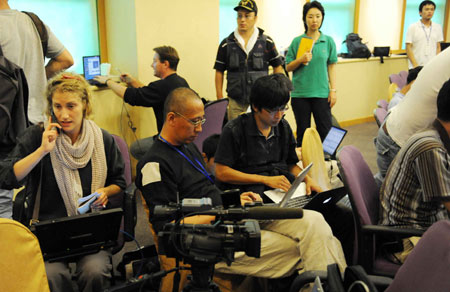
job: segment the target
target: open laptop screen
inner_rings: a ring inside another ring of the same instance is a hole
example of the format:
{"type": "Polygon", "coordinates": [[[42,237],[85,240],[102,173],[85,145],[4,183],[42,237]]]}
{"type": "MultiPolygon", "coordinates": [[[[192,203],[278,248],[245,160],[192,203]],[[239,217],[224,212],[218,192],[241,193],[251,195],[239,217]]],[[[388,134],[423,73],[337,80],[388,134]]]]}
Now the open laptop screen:
{"type": "Polygon", "coordinates": [[[323,142],[323,148],[324,152],[332,156],[334,156],[339,146],[347,132],[347,130],[332,126],[326,137],[323,142]]]}
{"type": "Polygon", "coordinates": [[[83,67],[84,77],[86,80],[90,80],[94,78],[96,76],[101,74],[100,65],[100,56],[96,55],[97,56],[87,56],[83,57],[83,67]]]}
{"type": "Polygon", "coordinates": [[[42,221],[34,225],[34,233],[39,241],[44,260],[56,260],[69,259],[75,256],[83,255],[97,252],[101,249],[115,245],[118,237],[123,212],[121,208],[115,208],[102,211],[42,221]]]}

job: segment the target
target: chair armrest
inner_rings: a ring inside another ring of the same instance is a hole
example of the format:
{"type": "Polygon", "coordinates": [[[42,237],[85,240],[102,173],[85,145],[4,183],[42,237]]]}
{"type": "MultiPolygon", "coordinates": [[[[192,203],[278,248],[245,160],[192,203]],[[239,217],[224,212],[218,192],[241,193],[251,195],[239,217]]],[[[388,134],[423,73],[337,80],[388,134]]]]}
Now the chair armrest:
{"type": "Polygon", "coordinates": [[[425,230],[414,229],[410,228],[400,228],[388,226],[378,225],[366,225],[362,226],[361,231],[364,233],[382,234],[389,235],[397,235],[402,237],[421,236],[422,236],[425,231],[425,230]]]}
{"type": "MultiPolygon", "coordinates": [[[[135,232],[134,231],[137,221],[137,215],[136,196],[134,191],[130,192],[128,191],[132,189],[127,188],[124,192],[123,195],[123,199],[124,221],[124,231],[133,236],[134,236],[135,232]]],[[[133,239],[128,236],[125,236],[125,241],[132,241],[133,239]]]]}
{"type": "Polygon", "coordinates": [[[392,283],[393,279],[390,277],[381,276],[373,275],[368,275],[369,280],[375,285],[378,290],[378,291],[382,291],[386,290],[388,286],[392,283]]]}

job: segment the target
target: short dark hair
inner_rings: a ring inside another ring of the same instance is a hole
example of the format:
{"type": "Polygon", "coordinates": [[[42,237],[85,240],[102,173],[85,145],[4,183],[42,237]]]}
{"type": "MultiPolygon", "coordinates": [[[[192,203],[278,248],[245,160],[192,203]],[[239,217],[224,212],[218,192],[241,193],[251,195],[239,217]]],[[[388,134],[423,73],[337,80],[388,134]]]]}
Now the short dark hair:
{"type": "Polygon", "coordinates": [[[436,6],[434,2],[429,0],[424,0],[426,1],[422,1],[419,6],[419,12],[422,12],[423,7],[426,5],[433,5],[434,8],[436,8],[436,6]]]}
{"type": "Polygon", "coordinates": [[[445,122],[450,122],[450,79],[444,83],[438,94],[437,99],[437,118],[445,122]]]}
{"type": "Polygon", "coordinates": [[[159,56],[160,63],[161,62],[168,61],[169,65],[170,68],[176,71],[179,61],[180,60],[177,52],[173,47],[167,46],[161,46],[153,49],[159,56]]]}
{"type": "Polygon", "coordinates": [[[202,147],[202,152],[205,153],[206,156],[208,160],[214,157],[215,155],[216,150],[217,150],[220,138],[220,134],[213,134],[205,139],[203,142],[202,147]]]}
{"type": "Polygon", "coordinates": [[[409,68],[407,79],[407,84],[409,84],[417,78],[419,72],[422,70],[423,66],[417,66],[417,67],[410,69],[409,68]]]}
{"type": "Polygon", "coordinates": [[[308,28],[306,20],[306,16],[308,12],[311,8],[316,8],[320,10],[322,14],[322,22],[319,28],[320,29],[322,25],[324,20],[325,12],[323,7],[321,3],[317,1],[313,1],[309,2],[306,2],[303,7],[303,19],[305,30],[306,33],[308,29],[308,28]]]}
{"type": "Polygon", "coordinates": [[[261,77],[256,80],[251,89],[250,99],[250,103],[252,106],[252,111],[254,107],[260,110],[264,108],[267,109],[271,109],[282,106],[288,103],[290,98],[290,92],[293,88],[292,83],[284,74],[279,73],[261,77]]]}
{"type": "Polygon", "coordinates": [[[170,92],[165,101],[164,106],[164,119],[166,119],[169,112],[177,112],[183,115],[186,109],[185,106],[187,100],[191,98],[198,98],[201,102],[201,99],[197,93],[193,90],[189,88],[184,87],[180,87],[175,89],[170,92]]]}

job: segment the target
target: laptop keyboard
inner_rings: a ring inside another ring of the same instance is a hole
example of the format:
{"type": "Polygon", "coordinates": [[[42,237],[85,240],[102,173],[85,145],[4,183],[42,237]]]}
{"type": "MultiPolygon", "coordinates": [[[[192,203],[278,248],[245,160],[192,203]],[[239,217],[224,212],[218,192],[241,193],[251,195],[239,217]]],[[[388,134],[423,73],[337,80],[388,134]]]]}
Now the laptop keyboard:
{"type": "Polygon", "coordinates": [[[291,198],[287,203],[285,207],[292,208],[302,208],[310,202],[314,196],[303,195],[305,196],[294,197],[296,198],[291,198]]]}

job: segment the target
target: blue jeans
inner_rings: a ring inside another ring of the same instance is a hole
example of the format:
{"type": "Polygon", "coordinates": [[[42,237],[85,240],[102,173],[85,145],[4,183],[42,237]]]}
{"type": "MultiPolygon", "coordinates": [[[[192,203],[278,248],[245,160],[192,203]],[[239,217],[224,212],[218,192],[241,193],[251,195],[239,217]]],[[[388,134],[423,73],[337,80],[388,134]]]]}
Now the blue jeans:
{"type": "Polygon", "coordinates": [[[0,218],[6,218],[11,219],[12,217],[12,212],[13,202],[12,202],[14,191],[12,190],[8,190],[0,189],[0,218]]]}
{"type": "Polygon", "coordinates": [[[399,151],[401,147],[397,145],[391,137],[385,133],[383,129],[383,124],[379,129],[378,134],[374,141],[377,153],[377,163],[379,171],[375,176],[376,180],[383,182],[389,167],[396,155],[399,151]]]}

